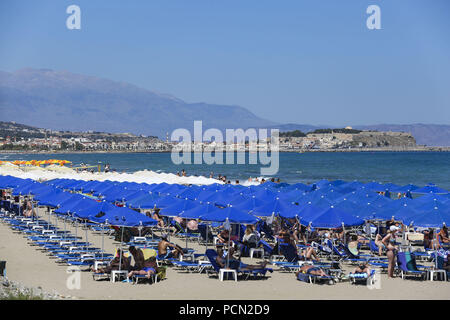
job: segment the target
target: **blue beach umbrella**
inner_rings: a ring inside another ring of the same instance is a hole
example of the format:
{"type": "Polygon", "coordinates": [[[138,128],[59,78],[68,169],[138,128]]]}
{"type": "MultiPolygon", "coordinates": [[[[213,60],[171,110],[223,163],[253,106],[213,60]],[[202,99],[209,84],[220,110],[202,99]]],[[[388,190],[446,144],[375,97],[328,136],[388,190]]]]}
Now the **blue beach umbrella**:
{"type": "Polygon", "coordinates": [[[354,180],[356,181],[349,182],[345,184],[340,185],[340,190],[345,190],[343,189],[352,190],[349,192],[356,190],[360,188],[365,184],[361,182],[354,180]]]}
{"type": "Polygon", "coordinates": [[[79,195],[75,195],[61,203],[59,207],[54,210],[55,213],[62,214],[72,214],[78,210],[82,208],[96,203],[97,202],[89,198],[79,195]]]}
{"type": "Polygon", "coordinates": [[[296,216],[300,210],[300,207],[292,204],[284,202],[277,198],[274,200],[266,203],[261,206],[255,208],[251,213],[256,216],[261,217],[267,217],[273,215],[279,215],[285,218],[292,218],[296,216]]]}
{"type": "Polygon", "coordinates": [[[34,184],[30,184],[23,187],[15,188],[12,194],[16,196],[20,194],[25,195],[29,194],[34,195],[47,193],[55,190],[55,188],[39,183],[32,183],[34,184]]]}
{"type": "Polygon", "coordinates": [[[235,204],[233,205],[236,209],[241,210],[245,212],[253,211],[256,208],[264,205],[268,203],[267,202],[259,199],[254,196],[251,197],[238,204],[235,204]]]}
{"type": "Polygon", "coordinates": [[[89,220],[98,223],[107,223],[115,226],[126,227],[149,226],[156,225],[157,221],[143,214],[130,209],[125,207],[119,207],[112,205],[108,206],[103,206],[101,211],[100,211],[95,215],[90,217],[89,220]]]}
{"type": "Polygon", "coordinates": [[[270,190],[266,188],[262,189],[261,189],[255,192],[254,193],[253,195],[257,198],[264,201],[269,201],[276,200],[279,194],[280,193],[276,192],[270,190]]]}
{"type": "Polygon", "coordinates": [[[186,219],[198,219],[203,215],[205,215],[217,210],[223,210],[214,205],[214,204],[209,203],[207,204],[197,205],[196,207],[185,211],[183,211],[177,216],[186,219]]]}
{"type": "Polygon", "coordinates": [[[416,210],[420,212],[425,211],[429,211],[435,209],[440,209],[445,211],[449,211],[450,209],[450,203],[445,203],[438,201],[433,200],[433,201],[428,202],[417,205],[414,206],[416,210]]]}
{"type": "Polygon", "coordinates": [[[411,192],[419,188],[419,187],[413,184],[407,184],[407,185],[396,187],[398,188],[392,188],[394,189],[390,190],[391,192],[404,193],[411,192]]]}
{"type": "Polygon", "coordinates": [[[90,193],[95,191],[102,183],[101,181],[97,181],[93,180],[95,181],[89,181],[82,187],[82,191],[85,193],[90,193]]]}
{"type": "Polygon", "coordinates": [[[346,212],[333,207],[330,208],[313,217],[311,221],[308,221],[303,218],[300,219],[305,224],[315,228],[329,228],[331,229],[343,227],[350,227],[362,225],[365,223],[363,219],[358,218],[346,212]]]}
{"type": "Polygon", "coordinates": [[[430,184],[424,187],[411,191],[412,193],[421,194],[426,194],[430,193],[435,194],[448,194],[449,192],[450,191],[437,187],[436,185],[430,184]]]}
{"type": "Polygon", "coordinates": [[[365,207],[365,205],[361,203],[356,203],[352,201],[350,201],[345,198],[344,199],[340,201],[333,205],[336,208],[350,213],[353,215],[357,216],[358,214],[358,212],[362,211],[365,207]]]}
{"type": "Polygon", "coordinates": [[[148,193],[135,198],[130,199],[132,200],[127,200],[126,203],[128,207],[134,208],[147,209],[151,209],[155,208],[157,202],[161,199],[163,199],[161,197],[155,194],[151,193],[152,194],[148,193]]]}
{"type": "Polygon", "coordinates": [[[230,223],[243,224],[252,224],[256,223],[259,219],[253,215],[246,213],[231,206],[222,209],[216,210],[201,216],[200,219],[204,221],[221,222],[225,222],[227,219],[230,223]]]}
{"type": "Polygon", "coordinates": [[[341,180],[337,179],[339,180],[334,180],[329,183],[331,186],[335,187],[347,184],[347,182],[343,180],[341,180]]]}
{"type": "Polygon", "coordinates": [[[307,204],[307,205],[302,206],[299,211],[298,216],[301,223],[306,222],[307,223],[303,223],[306,225],[317,216],[324,212],[324,211],[328,210],[329,207],[325,208],[316,206],[311,204],[307,204]]]}
{"type": "Polygon", "coordinates": [[[418,227],[433,228],[441,228],[444,224],[448,226],[450,225],[450,211],[437,208],[418,214],[414,215],[407,219],[407,223],[418,227]]]}
{"type": "Polygon", "coordinates": [[[175,194],[175,196],[182,199],[197,200],[197,198],[201,190],[200,188],[196,187],[193,186],[180,191],[175,194]]]}
{"type": "Polygon", "coordinates": [[[162,209],[175,204],[178,203],[183,202],[183,200],[175,197],[169,196],[162,196],[155,202],[156,208],[162,209]]]}
{"type": "Polygon", "coordinates": [[[32,183],[36,183],[37,182],[31,179],[24,179],[18,178],[11,176],[0,176],[0,189],[5,189],[18,188],[32,183]]]}
{"type": "Polygon", "coordinates": [[[185,199],[161,209],[160,214],[164,216],[177,216],[182,212],[191,209],[195,208],[200,205],[199,203],[191,200],[185,199]]]}
{"type": "Polygon", "coordinates": [[[429,193],[419,197],[413,199],[413,203],[418,205],[422,205],[426,203],[430,203],[434,201],[438,201],[442,203],[447,203],[449,200],[449,198],[444,195],[441,195],[429,193]]]}
{"type": "Polygon", "coordinates": [[[74,196],[70,193],[61,191],[59,192],[54,192],[48,193],[44,196],[39,196],[34,198],[38,200],[38,201],[40,205],[55,207],[58,207],[59,205],[67,200],[72,198],[74,196]]]}
{"type": "Polygon", "coordinates": [[[376,218],[384,219],[385,220],[389,220],[393,218],[396,220],[403,221],[407,221],[407,219],[419,213],[414,207],[404,204],[400,209],[396,209],[388,208],[379,212],[376,214],[376,218]]]}

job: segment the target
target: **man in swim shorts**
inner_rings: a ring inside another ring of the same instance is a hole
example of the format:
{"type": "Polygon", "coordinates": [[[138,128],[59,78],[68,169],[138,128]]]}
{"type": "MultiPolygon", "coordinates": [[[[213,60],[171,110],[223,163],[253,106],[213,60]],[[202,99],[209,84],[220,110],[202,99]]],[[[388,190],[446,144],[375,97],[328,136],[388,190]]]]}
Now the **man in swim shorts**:
{"type": "Polygon", "coordinates": [[[182,248],[168,241],[166,236],[163,236],[158,244],[158,259],[161,260],[170,258],[174,257],[173,258],[177,259],[180,254],[183,255],[183,253],[182,248]],[[168,251],[168,248],[174,249],[172,251],[168,251]]]}

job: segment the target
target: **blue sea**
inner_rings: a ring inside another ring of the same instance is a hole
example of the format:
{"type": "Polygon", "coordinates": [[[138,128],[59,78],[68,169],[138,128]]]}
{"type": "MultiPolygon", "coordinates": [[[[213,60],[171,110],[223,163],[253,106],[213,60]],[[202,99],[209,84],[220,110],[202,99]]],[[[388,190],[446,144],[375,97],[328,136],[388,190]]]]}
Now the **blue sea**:
{"type": "MultiPolygon", "coordinates": [[[[377,181],[383,183],[389,182],[401,185],[411,183],[421,186],[432,183],[450,191],[450,153],[445,152],[312,152],[310,153],[279,153],[279,172],[273,177],[280,178],[282,182],[293,183],[299,182],[310,183],[322,179],[334,180],[339,179],[347,181],[357,180],[363,182],[377,181]]],[[[75,154],[0,154],[0,160],[27,160],[62,159],[72,161],[74,166],[82,163],[92,165],[109,163],[111,168],[121,172],[133,172],[146,169],[161,172],[176,173],[184,169],[188,175],[199,175],[209,177],[210,172],[224,175],[230,180],[245,180],[251,177],[260,177],[260,165],[254,165],[248,164],[248,153],[246,164],[236,164],[232,165],[222,164],[186,164],[176,165],[172,162],[170,153],[79,153],[75,154]]]]}

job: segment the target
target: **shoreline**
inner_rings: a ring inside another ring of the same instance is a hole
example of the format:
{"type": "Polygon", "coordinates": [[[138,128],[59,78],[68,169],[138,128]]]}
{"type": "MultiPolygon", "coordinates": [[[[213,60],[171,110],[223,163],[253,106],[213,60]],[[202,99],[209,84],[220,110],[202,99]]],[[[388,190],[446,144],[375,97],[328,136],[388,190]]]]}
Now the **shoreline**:
{"type": "MultiPolygon", "coordinates": [[[[428,152],[450,152],[450,147],[426,147],[424,148],[412,148],[408,149],[402,148],[366,148],[356,149],[358,148],[350,149],[308,149],[286,150],[279,150],[278,153],[314,153],[318,152],[327,153],[343,152],[344,153],[353,152],[357,153],[362,152],[428,152]]],[[[101,150],[93,151],[63,151],[59,150],[49,151],[34,151],[26,150],[28,151],[16,150],[0,150],[0,154],[144,154],[157,153],[155,154],[171,153],[171,151],[99,151],[101,150]]],[[[233,151],[234,153],[243,152],[247,153],[250,151],[233,151]]],[[[232,151],[224,151],[222,152],[224,153],[232,151]]],[[[201,153],[199,152],[191,152],[194,153],[201,153]]],[[[260,151],[266,151],[265,149],[260,151]]]]}

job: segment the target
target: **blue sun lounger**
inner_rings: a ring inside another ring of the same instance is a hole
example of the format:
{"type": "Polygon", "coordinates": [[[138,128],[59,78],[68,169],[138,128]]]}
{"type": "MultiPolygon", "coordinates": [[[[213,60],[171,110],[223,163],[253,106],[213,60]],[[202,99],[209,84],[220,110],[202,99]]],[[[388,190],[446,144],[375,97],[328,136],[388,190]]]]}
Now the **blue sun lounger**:
{"type": "MultiPolygon", "coordinates": [[[[247,270],[237,269],[236,272],[247,276],[246,279],[248,279],[251,275],[257,277],[255,276],[260,276],[264,277],[265,276],[267,272],[273,272],[273,269],[269,268],[260,268],[262,269],[247,270]]],[[[208,249],[205,253],[206,256],[209,260],[212,266],[215,273],[219,274],[221,267],[217,264],[216,259],[218,255],[216,251],[212,249],[208,249]]]]}
{"type": "Polygon", "coordinates": [[[349,277],[351,280],[352,284],[363,283],[367,285],[368,284],[373,285],[375,282],[375,278],[376,270],[372,269],[370,272],[370,275],[364,272],[365,273],[351,273],[350,272],[349,277]]]}
{"type": "MultiPolygon", "coordinates": [[[[315,269],[311,268],[312,269],[309,269],[305,272],[299,272],[297,275],[297,280],[313,284],[319,282],[321,283],[326,282],[329,284],[335,284],[336,279],[332,276],[328,275],[324,276],[315,275],[310,273],[310,272],[315,269]]],[[[326,273],[328,271],[324,270],[325,274],[326,273]]],[[[318,268],[320,267],[316,267],[314,268],[318,268]]]]}
{"type": "Polygon", "coordinates": [[[397,265],[400,271],[401,271],[401,275],[402,279],[405,279],[407,275],[419,276],[424,280],[427,273],[427,271],[423,270],[419,270],[417,265],[416,264],[415,256],[410,252],[398,252],[397,255],[397,265]]]}

